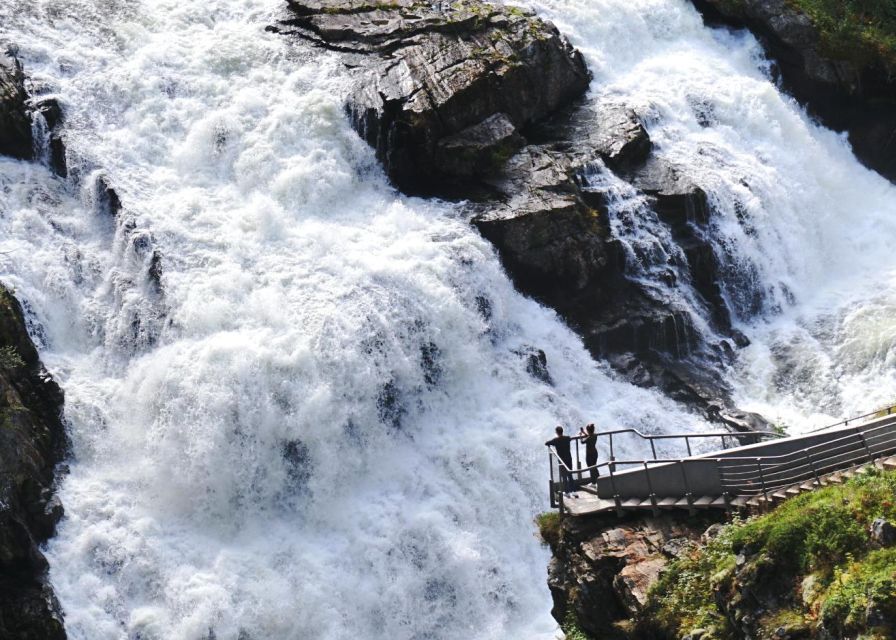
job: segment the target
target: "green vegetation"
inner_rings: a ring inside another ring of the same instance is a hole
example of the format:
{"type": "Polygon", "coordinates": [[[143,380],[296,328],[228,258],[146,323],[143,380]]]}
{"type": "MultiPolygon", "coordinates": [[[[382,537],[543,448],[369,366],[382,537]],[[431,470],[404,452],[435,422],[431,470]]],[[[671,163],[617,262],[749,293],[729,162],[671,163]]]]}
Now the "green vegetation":
{"type": "MultiPolygon", "coordinates": [[[[864,630],[868,610],[874,611],[880,619],[896,620],[896,549],[891,548],[872,551],[861,561],[851,563],[844,569],[838,569],[828,590],[826,598],[821,608],[821,615],[826,627],[834,631],[840,636],[853,635],[864,630]]],[[[881,629],[878,633],[884,638],[885,630],[881,629]]]]}
{"type": "Polygon", "coordinates": [[[819,30],[824,51],[833,57],[864,64],[880,61],[887,70],[896,71],[896,4],[891,0],[790,0],[792,5],[808,15],[819,30]]]}
{"type": "Polygon", "coordinates": [[[565,636],[565,640],[590,640],[590,637],[580,629],[574,613],[570,610],[567,614],[564,622],[561,627],[565,636]]]}
{"type": "Polygon", "coordinates": [[[535,521],[538,528],[539,534],[543,542],[552,548],[556,548],[559,542],[561,530],[561,519],[559,513],[554,511],[549,511],[536,516],[535,521]]]}
{"type": "Polygon", "coordinates": [[[671,564],[652,588],[649,601],[639,625],[647,633],[679,637],[698,627],[709,631],[703,638],[725,640],[734,636],[730,620],[739,618],[738,607],[744,606],[743,592],[761,601],[777,603],[761,612],[757,625],[770,633],[780,628],[810,628],[820,624],[834,637],[890,638],[896,624],[896,548],[875,549],[870,541],[869,526],[878,516],[896,522],[896,473],[873,471],[846,482],[792,498],[769,513],[743,521],[736,520],[724,528],[719,536],[671,564]]]}
{"type": "Polygon", "coordinates": [[[0,348],[0,369],[13,369],[24,366],[25,362],[14,347],[10,346],[0,348]]]}
{"type": "Polygon", "coordinates": [[[731,538],[733,533],[738,530],[739,524],[735,523],[723,529],[722,533],[698,550],[671,564],[651,589],[649,602],[644,614],[642,626],[679,637],[696,628],[708,629],[707,637],[725,639],[730,637],[727,621],[716,605],[713,593],[719,582],[734,570],[735,560],[731,538]]]}

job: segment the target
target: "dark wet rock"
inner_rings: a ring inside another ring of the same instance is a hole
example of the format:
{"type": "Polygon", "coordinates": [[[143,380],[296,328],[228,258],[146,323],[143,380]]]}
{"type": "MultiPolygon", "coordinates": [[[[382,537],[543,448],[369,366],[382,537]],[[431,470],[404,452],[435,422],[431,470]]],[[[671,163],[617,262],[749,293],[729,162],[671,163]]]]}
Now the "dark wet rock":
{"type": "Polygon", "coordinates": [[[107,177],[101,175],[97,177],[95,184],[95,200],[98,212],[103,215],[112,218],[117,218],[121,212],[122,208],[122,204],[119,196],[107,177]]]}
{"type": "Polygon", "coordinates": [[[68,164],[65,144],[61,136],[56,133],[50,133],[49,148],[50,154],[49,161],[51,170],[57,175],[64,178],[68,177],[68,164]]]}
{"type": "Polygon", "coordinates": [[[515,352],[525,360],[527,372],[534,378],[551,385],[554,383],[548,368],[547,357],[543,350],[530,347],[530,348],[515,352]]]}
{"type": "Polygon", "coordinates": [[[49,149],[49,166],[54,173],[64,178],[68,176],[68,164],[66,146],[61,133],[61,129],[64,118],[64,112],[58,100],[52,97],[36,98],[35,108],[38,114],[43,117],[47,127],[46,135],[48,136],[47,144],[49,149]]]}
{"type": "Polygon", "coordinates": [[[634,111],[618,105],[609,105],[597,111],[595,133],[592,141],[597,151],[609,167],[619,172],[627,173],[633,171],[645,163],[652,149],[652,143],[643,124],[634,111]]]}
{"type": "Polygon", "coordinates": [[[847,131],[856,156],[865,164],[891,180],[896,179],[896,80],[880,61],[862,56],[848,58],[831,51],[823,44],[818,30],[810,18],[786,0],[691,0],[709,22],[749,28],[763,43],[774,62],[785,89],[807,106],[810,112],[821,119],[824,124],[838,131],[847,131]]]}
{"type": "Polygon", "coordinates": [[[163,268],[162,270],[162,255],[160,251],[154,250],[150,259],[148,268],[147,269],[147,278],[154,291],[157,293],[162,293],[163,289],[162,282],[163,268]]]}
{"type": "Polygon", "coordinates": [[[674,232],[681,233],[683,227],[688,224],[705,225],[709,220],[709,208],[706,193],[687,178],[681,169],[659,159],[652,159],[633,177],[633,184],[653,199],[653,208],[661,219],[672,227],[674,232]]]}
{"type": "Polygon", "coordinates": [[[456,134],[443,138],[437,143],[435,161],[441,171],[455,176],[472,177],[496,172],[517,151],[525,144],[525,140],[504,113],[499,113],[456,134]]]}
{"type": "Polygon", "coordinates": [[[448,182],[466,181],[499,166],[522,144],[521,130],[583,95],[590,78],[581,56],[553,26],[522,10],[471,0],[448,3],[406,0],[376,6],[349,0],[315,1],[291,0],[290,6],[296,17],[290,21],[295,33],[325,47],[358,54],[374,54],[376,59],[368,62],[347,104],[356,128],[377,153],[391,179],[405,192],[444,192],[448,182]]]}
{"type": "Polygon", "coordinates": [[[62,123],[63,117],[62,107],[57,99],[52,97],[44,97],[37,99],[35,106],[36,110],[44,119],[49,130],[54,130],[62,123]]]}
{"type": "Polygon", "coordinates": [[[551,300],[567,294],[601,287],[607,274],[616,267],[616,258],[610,238],[606,211],[589,205],[594,203],[583,191],[577,175],[583,167],[575,163],[567,154],[543,147],[528,147],[510,160],[503,180],[494,185],[507,196],[505,202],[488,206],[488,211],[474,218],[474,224],[482,235],[498,247],[503,262],[519,288],[529,293],[551,300]]]}
{"type": "Polygon", "coordinates": [[[30,116],[27,102],[28,98],[24,84],[25,78],[21,64],[9,50],[4,51],[0,50],[0,154],[6,155],[21,159],[31,159],[33,155],[33,142],[30,116]]]}
{"type": "MultiPolygon", "coordinates": [[[[626,275],[625,252],[611,231],[604,194],[589,188],[588,172],[596,170],[592,160],[599,152],[586,140],[527,146],[511,158],[500,173],[488,180],[491,187],[502,199],[478,206],[483,212],[472,219],[481,234],[495,245],[508,272],[518,289],[555,308],[582,337],[591,354],[607,360],[631,382],[644,386],[658,386],[674,398],[702,409],[708,418],[718,419],[718,406],[734,410],[727,399],[730,391],[721,373],[725,359],[733,356],[732,347],[705,345],[689,313],[664,289],[656,289],[626,275]]],[[[719,264],[707,236],[710,213],[705,192],[685,178],[681,170],[651,158],[631,179],[649,196],[659,216],[669,227],[689,262],[683,268],[706,303],[707,315],[722,334],[730,329],[730,315],[720,288],[719,264]]],[[[593,112],[577,115],[571,131],[594,131],[593,112]]]]}
{"type": "Polygon", "coordinates": [[[36,350],[28,335],[21,307],[9,291],[0,286],[0,638],[55,640],[65,637],[59,607],[46,581],[47,562],[37,546],[53,534],[56,523],[62,514],[62,507],[53,494],[54,468],[63,455],[66,444],[61,415],[63,396],[61,390],[42,367],[36,350]]]}
{"type": "Polygon", "coordinates": [[[421,346],[421,364],[426,384],[431,387],[437,385],[442,378],[443,372],[441,361],[442,353],[438,346],[435,343],[429,342],[421,346]]]}

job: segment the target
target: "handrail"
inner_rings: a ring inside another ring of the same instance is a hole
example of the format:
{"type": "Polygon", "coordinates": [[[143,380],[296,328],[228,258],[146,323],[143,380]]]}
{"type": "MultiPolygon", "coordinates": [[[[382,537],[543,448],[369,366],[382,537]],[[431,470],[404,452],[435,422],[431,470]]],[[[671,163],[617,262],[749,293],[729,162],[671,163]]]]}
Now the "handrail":
{"type": "Polygon", "coordinates": [[[880,407],[870,412],[842,420],[836,423],[804,432],[806,434],[816,433],[840,426],[848,426],[850,422],[873,417],[883,417],[891,415],[896,415],[896,405],[891,405],[884,407],[880,407]],[[887,412],[883,415],[877,415],[885,411],[887,412]]]}
{"type": "MultiPolygon", "coordinates": [[[[612,490],[612,498],[619,512],[623,509],[622,501],[633,497],[650,498],[652,508],[657,509],[657,496],[664,494],[653,491],[656,481],[652,467],[667,464],[676,464],[681,477],[673,486],[684,488],[682,498],[688,498],[688,507],[692,507],[692,495],[694,477],[701,491],[718,490],[729,504],[730,496],[768,494],[807,481],[820,487],[821,477],[830,473],[858,467],[883,456],[896,454],[896,407],[889,407],[879,422],[855,426],[813,445],[774,455],[715,455],[711,453],[693,457],[660,458],[653,444],[655,440],[685,439],[690,454],[690,438],[708,438],[717,437],[726,438],[751,437],[780,437],[781,434],[764,431],[658,434],[644,434],[633,428],[600,432],[593,434],[610,438],[610,459],[583,467],[576,454],[576,468],[568,467],[553,448],[549,448],[550,481],[552,505],[559,483],[554,483],[553,460],[557,460],[558,470],[567,474],[574,485],[607,499],[606,491],[612,490]],[[652,459],[614,459],[612,443],[613,435],[632,434],[651,443],[652,459]],[[647,481],[643,489],[631,484],[631,478],[643,476],[647,481]],[[586,473],[596,482],[594,489],[587,488],[586,473]],[[637,468],[620,470],[621,466],[643,467],[639,475],[637,468]],[[630,479],[619,485],[620,473],[630,479]],[[607,472],[609,483],[600,480],[607,472]]],[[[881,414],[881,409],[858,417],[851,418],[825,429],[848,424],[861,418],[881,414]]],[[[656,489],[670,491],[661,479],[656,489]]],[[[820,432],[816,430],[798,435],[811,436],[820,432]]]]}
{"type": "MultiPolygon", "coordinates": [[[[644,439],[665,439],[689,437],[733,437],[755,435],[766,435],[770,437],[779,438],[784,436],[776,431],[759,430],[712,432],[694,432],[670,434],[645,434],[634,428],[616,429],[615,430],[596,432],[592,435],[599,436],[606,436],[615,435],[623,433],[633,433],[644,439]]],[[[582,439],[586,436],[571,436],[571,439],[582,439]]]]}

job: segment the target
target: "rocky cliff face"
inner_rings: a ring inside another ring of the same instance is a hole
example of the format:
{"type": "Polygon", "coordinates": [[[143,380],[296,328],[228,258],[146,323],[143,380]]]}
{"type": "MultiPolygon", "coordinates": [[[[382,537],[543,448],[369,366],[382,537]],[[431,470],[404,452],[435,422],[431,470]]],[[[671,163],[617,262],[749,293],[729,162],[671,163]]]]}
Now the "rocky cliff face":
{"type": "Polygon", "coordinates": [[[540,517],[542,536],[549,541],[553,552],[548,579],[554,603],[553,616],[576,638],[659,640],[832,640],[893,638],[896,630],[896,472],[875,469],[855,477],[844,484],[827,486],[785,501],[767,513],[715,523],[711,512],[698,518],[670,512],[656,517],[640,515],[568,518],[558,523],[554,515],[540,517]]]}
{"type": "MultiPolygon", "coordinates": [[[[743,338],[731,331],[729,312],[718,287],[718,263],[706,233],[709,210],[705,192],[682,177],[681,170],[651,158],[652,143],[638,116],[621,104],[584,105],[577,102],[590,84],[582,57],[554,27],[526,11],[475,0],[435,3],[411,0],[372,4],[350,0],[288,0],[292,16],[274,29],[343,53],[357,80],[345,107],[357,131],[372,145],[394,183],[405,192],[472,200],[473,225],[494,244],[518,289],[555,308],[581,336],[594,356],[608,359],[618,371],[637,384],[659,386],[676,398],[700,406],[711,419],[735,414],[719,371],[743,338]],[[711,325],[723,339],[709,345],[695,328],[691,316],[666,293],[630,275],[626,254],[609,221],[606,195],[592,186],[594,174],[613,170],[643,192],[686,256],[673,268],[684,275],[681,283],[669,267],[667,286],[695,286],[711,325]]],[[[740,427],[746,415],[729,421],[740,427]]]]}
{"type": "Polygon", "coordinates": [[[581,95],[588,86],[589,76],[580,54],[551,25],[522,10],[503,8],[476,0],[462,0],[450,3],[409,0],[370,4],[344,0],[291,0],[293,32],[325,47],[367,56],[363,76],[346,104],[356,127],[374,149],[392,180],[407,193],[445,193],[499,167],[525,143],[520,131],[581,95]]]}
{"type": "Polygon", "coordinates": [[[615,515],[587,518],[566,518],[551,543],[553,556],[549,566],[548,581],[553,600],[552,614],[568,633],[575,630],[592,637],[604,639],[640,637],[634,623],[648,604],[648,592],[670,562],[687,554],[703,540],[707,540],[718,531],[717,514],[711,513],[699,518],[670,515],[656,517],[630,516],[622,520],[615,515]]]}
{"type": "Polygon", "coordinates": [[[24,85],[25,78],[20,62],[8,51],[0,51],[0,154],[22,159],[31,159],[33,155],[31,120],[27,106],[27,96],[24,85]]]}
{"type": "MultiPolygon", "coordinates": [[[[11,640],[57,640],[65,638],[60,607],[46,579],[48,564],[38,547],[53,534],[63,508],[54,494],[54,471],[64,452],[66,440],[62,417],[63,393],[43,367],[28,333],[22,308],[11,292],[0,284],[0,637],[11,640]]],[[[22,159],[33,157],[31,117],[21,65],[8,53],[0,55],[0,152],[22,159]]]]}
{"type": "Polygon", "coordinates": [[[847,131],[856,156],[865,164],[891,180],[896,180],[896,81],[881,59],[873,56],[848,57],[826,46],[819,29],[810,17],[786,0],[692,0],[709,22],[749,28],[762,41],[775,63],[784,87],[827,125],[837,131],[847,131]]]}
{"type": "Polygon", "coordinates": [[[35,348],[28,335],[21,307],[9,291],[0,285],[0,595],[0,637],[12,639],[54,640],[65,637],[59,606],[46,580],[47,563],[38,547],[51,536],[62,513],[62,506],[54,495],[54,470],[64,451],[65,437],[61,418],[63,393],[42,366],[35,348]]]}

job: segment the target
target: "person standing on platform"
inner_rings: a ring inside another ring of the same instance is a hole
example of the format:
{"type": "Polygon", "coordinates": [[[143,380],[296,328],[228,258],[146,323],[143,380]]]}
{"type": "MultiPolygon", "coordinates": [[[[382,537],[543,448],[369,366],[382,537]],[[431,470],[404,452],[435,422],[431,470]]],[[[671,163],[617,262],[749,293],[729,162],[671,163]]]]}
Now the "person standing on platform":
{"type": "Polygon", "coordinates": [[[555,431],[556,437],[546,442],[547,447],[553,446],[559,459],[561,460],[563,464],[558,465],[560,478],[564,493],[568,495],[572,494],[575,488],[571,472],[573,468],[572,463],[570,446],[572,438],[564,434],[563,426],[556,426],[555,431]]]}
{"type": "MultiPolygon", "coordinates": [[[[592,467],[596,465],[598,460],[597,441],[597,436],[595,433],[595,425],[592,423],[581,429],[579,435],[584,443],[585,447],[586,463],[586,467],[592,467]]],[[[597,485],[598,474],[597,469],[590,469],[590,477],[592,485],[597,485]]]]}

